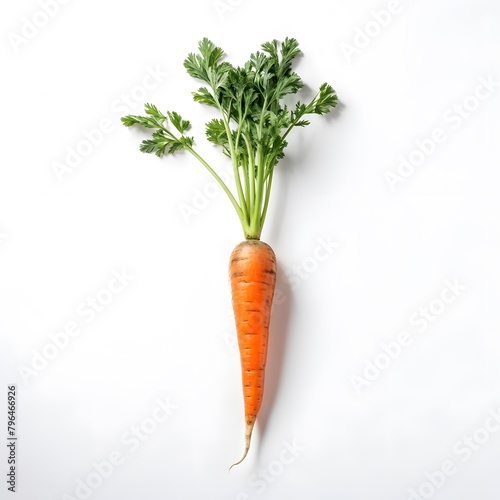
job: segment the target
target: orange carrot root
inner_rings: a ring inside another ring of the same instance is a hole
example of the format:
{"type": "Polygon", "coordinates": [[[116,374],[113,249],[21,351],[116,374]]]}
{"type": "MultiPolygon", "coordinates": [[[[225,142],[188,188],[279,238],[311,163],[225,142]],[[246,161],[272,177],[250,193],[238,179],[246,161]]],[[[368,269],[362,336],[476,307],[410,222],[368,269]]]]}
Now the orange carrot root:
{"type": "Polygon", "coordinates": [[[230,262],[230,276],[233,304],[241,362],[246,424],[245,435],[245,451],[241,460],[232,465],[231,468],[244,460],[249,450],[252,432],[263,398],[265,368],[267,356],[268,339],[271,310],[276,280],[276,257],[270,246],[259,240],[247,240],[236,246],[231,255],[230,262]]]}

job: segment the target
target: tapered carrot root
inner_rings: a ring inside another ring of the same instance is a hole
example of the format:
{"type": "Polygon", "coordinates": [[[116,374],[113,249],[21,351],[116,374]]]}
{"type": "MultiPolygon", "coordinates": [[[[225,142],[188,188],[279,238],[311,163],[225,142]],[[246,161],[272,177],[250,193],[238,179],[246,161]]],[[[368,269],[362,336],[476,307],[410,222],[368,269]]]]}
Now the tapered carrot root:
{"type": "Polygon", "coordinates": [[[241,459],[235,463],[230,466],[229,471],[235,466],[243,462],[247,455],[250,447],[251,438],[253,429],[255,423],[256,417],[255,415],[251,415],[246,417],[245,433],[245,450],[243,455],[241,459]]]}
{"type": "Polygon", "coordinates": [[[233,307],[235,318],[241,362],[246,426],[245,433],[245,450],[242,458],[230,467],[241,463],[245,458],[249,449],[254,424],[262,402],[267,354],[270,318],[276,280],[276,260],[274,252],[270,246],[259,240],[247,240],[236,246],[231,255],[229,267],[233,307]]]}

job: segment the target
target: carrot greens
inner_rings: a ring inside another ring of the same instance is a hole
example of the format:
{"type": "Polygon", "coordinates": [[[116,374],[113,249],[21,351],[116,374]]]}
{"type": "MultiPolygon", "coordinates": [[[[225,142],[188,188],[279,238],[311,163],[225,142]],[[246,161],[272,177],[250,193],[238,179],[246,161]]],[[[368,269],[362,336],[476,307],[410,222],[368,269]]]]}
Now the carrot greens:
{"type": "Polygon", "coordinates": [[[262,44],[261,51],[254,52],[242,67],[235,67],[223,59],[224,51],[205,37],[198,45],[199,52],[189,54],[183,63],[189,75],[207,84],[193,93],[194,100],[217,109],[219,116],[206,123],[206,136],[210,142],[221,147],[223,153],[231,159],[236,187],[236,195],[232,192],[212,167],[204,160],[194,148],[194,138],[186,134],[192,125],[175,112],[169,111],[164,114],[151,104],[145,104],[145,116],[129,115],[121,118],[125,126],[139,125],[153,130],[151,138],[144,140],[140,146],[141,151],[160,156],[186,150],[205,166],[215,178],[229,198],[241,222],[246,239],[260,239],[267,211],[275,166],[284,156],[288,136],[292,129],[308,125],[307,115],[328,113],[337,103],[337,95],[329,84],[323,83],[312,100],[306,104],[299,101],[290,107],[282,102],[287,95],[296,94],[304,85],[300,77],[292,68],[292,62],[300,52],[297,40],[288,37],[281,43],[276,40],[262,44]]]}

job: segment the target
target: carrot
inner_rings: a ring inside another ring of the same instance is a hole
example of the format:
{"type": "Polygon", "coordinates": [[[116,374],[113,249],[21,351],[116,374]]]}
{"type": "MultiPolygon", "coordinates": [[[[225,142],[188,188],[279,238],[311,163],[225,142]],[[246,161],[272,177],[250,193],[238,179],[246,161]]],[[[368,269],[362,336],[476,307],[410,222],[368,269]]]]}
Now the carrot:
{"type": "Polygon", "coordinates": [[[309,125],[308,115],[323,115],[330,112],[337,104],[337,94],[328,83],[321,84],[316,94],[307,104],[297,101],[294,105],[289,102],[290,95],[297,93],[304,85],[300,77],[292,68],[292,62],[300,52],[297,40],[288,37],[281,43],[276,40],[262,44],[261,50],[251,54],[249,59],[242,67],[235,67],[223,59],[224,51],[205,37],[198,45],[199,53],[189,53],[183,64],[189,75],[205,84],[193,93],[193,99],[217,111],[220,115],[206,123],[205,130],[208,141],[219,147],[232,162],[235,190],[230,189],[218,173],[194,148],[194,137],[187,135],[192,125],[175,111],[162,112],[153,104],[145,103],[145,115],[128,115],[121,118],[125,126],[139,125],[153,131],[151,137],[142,141],[139,150],[162,157],[183,150],[189,153],[207,169],[227,196],[240,222],[246,240],[235,248],[231,256],[230,271],[233,305],[240,351],[245,409],[245,451],[241,463],[248,454],[253,427],[262,402],[271,308],[276,278],[276,259],[271,247],[260,240],[269,205],[274,169],[285,155],[289,135],[293,129],[309,125]]]}
{"type": "Polygon", "coordinates": [[[269,328],[272,304],[276,280],[276,260],[274,252],[269,245],[259,240],[251,240],[243,242],[236,246],[231,255],[229,271],[231,284],[232,298],[241,362],[246,427],[245,432],[245,450],[242,458],[231,467],[242,462],[248,453],[252,432],[263,398],[266,358],[267,358],[269,328]]]}

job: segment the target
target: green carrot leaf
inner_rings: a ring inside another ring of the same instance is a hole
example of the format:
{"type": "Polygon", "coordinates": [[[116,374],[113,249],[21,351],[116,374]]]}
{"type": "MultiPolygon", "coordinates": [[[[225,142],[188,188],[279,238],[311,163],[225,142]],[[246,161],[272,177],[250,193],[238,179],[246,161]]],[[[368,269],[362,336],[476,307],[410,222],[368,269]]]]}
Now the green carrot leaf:
{"type": "Polygon", "coordinates": [[[191,126],[190,122],[187,120],[183,120],[181,116],[178,113],[174,112],[167,112],[167,114],[173,126],[176,128],[179,133],[184,134],[191,126]]]}
{"type": "Polygon", "coordinates": [[[301,53],[297,39],[288,37],[282,42],[275,40],[263,43],[258,51],[252,53],[243,65],[236,67],[224,60],[225,52],[206,37],[199,42],[197,52],[188,54],[184,61],[184,67],[189,75],[205,84],[192,93],[194,101],[211,107],[218,114],[204,125],[207,141],[221,148],[222,152],[231,159],[237,192],[236,197],[215,171],[194,149],[194,139],[185,135],[192,125],[174,110],[163,113],[153,104],[145,104],[145,116],[128,115],[121,119],[126,127],[137,125],[153,130],[151,138],[144,140],[140,147],[141,151],[162,156],[186,149],[212,174],[228,196],[239,216],[246,238],[259,238],[265,220],[270,194],[274,168],[285,155],[289,135],[293,129],[310,125],[307,115],[323,115],[331,111],[338,104],[338,98],[333,88],[327,83],[322,84],[314,98],[308,104],[297,100],[293,105],[287,102],[305,86],[302,79],[293,69],[294,61],[301,53]]]}

